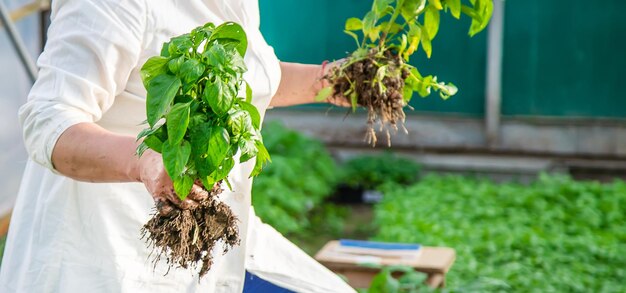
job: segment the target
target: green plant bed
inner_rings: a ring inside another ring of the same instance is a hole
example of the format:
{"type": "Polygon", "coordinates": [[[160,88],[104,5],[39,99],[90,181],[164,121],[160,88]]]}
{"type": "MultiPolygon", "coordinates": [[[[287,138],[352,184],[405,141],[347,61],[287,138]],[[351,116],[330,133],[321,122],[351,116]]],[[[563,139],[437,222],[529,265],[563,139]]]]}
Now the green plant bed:
{"type": "Polygon", "coordinates": [[[398,156],[390,152],[385,152],[378,155],[367,155],[357,156],[346,161],[342,167],[342,181],[347,185],[355,188],[359,187],[370,190],[373,190],[386,183],[393,182],[403,185],[407,185],[417,182],[421,168],[417,163],[412,160],[398,156]]]}
{"type": "Polygon", "coordinates": [[[410,159],[399,156],[391,152],[383,152],[385,153],[373,155],[362,155],[351,158],[341,165],[340,174],[340,182],[332,200],[339,203],[355,203],[362,202],[371,203],[378,202],[382,198],[383,194],[378,191],[379,187],[388,183],[394,183],[402,185],[408,185],[417,182],[422,167],[414,161],[410,159]]]}
{"type": "Polygon", "coordinates": [[[387,186],[384,200],[375,209],[375,223],[380,227],[375,239],[385,241],[416,242],[432,246],[447,246],[455,248],[458,254],[457,260],[447,279],[452,288],[480,280],[504,281],[508,286],[499,286],[497,291],[520,292],[626,292],[626,183],[619,181],[609,184],[602,184],[594,182],[578,182],[566,177],[542,175],[536,182],[528,186],[512,183],[498,185],[487,180],[448,176],[427,176],[419,183],[406,188],[387,186]]]}
{"type": "Polygon", "coordinates": [[[260,218],[284,234],[306,232],[312,224],[312,219],[324,211],[320,204],[333,192],[337,181],[337,166],[323,144],[316,140],[289,129],[278,123],[268,123],[263,130],[264,143],[272,157],[272,163],[265,168],[262,176],[255,178],[253,186],[253,205],[260,218]]]}

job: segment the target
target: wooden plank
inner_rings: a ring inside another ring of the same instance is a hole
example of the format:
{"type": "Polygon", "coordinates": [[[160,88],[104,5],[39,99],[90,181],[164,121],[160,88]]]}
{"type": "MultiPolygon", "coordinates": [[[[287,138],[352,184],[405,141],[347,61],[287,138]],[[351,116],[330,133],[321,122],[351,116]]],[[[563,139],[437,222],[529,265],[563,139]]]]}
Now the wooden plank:
{"type": "Polygon", "coordinates": [[[425,282],[427,285],[433,288],[443,288],[445,285],[445,275],[443,274],[430,274],[425,282]]]}
{"type": "Polygon", "coordinates": [[[379,271],[374,269],[368,270],[362,270],[340,269],[334,272],[341,275],[347,279],[347,283],[352,287],[356,289],[365,288],[369,288],[372,280],[376,275],[379,271]]]}
{"type": "MultiPolygon", "coordinates": [[[[444,247],[426,247],[422,248],[422,253],[417,259],[411,260],[404,260],[396,258],[390,258],[380,257],[376,263],[380,265],[405,265],[413,267],[418,271],[429,273],[437,273],[446,274],[454,262],[456,257],[455,249],[444,247]]],[[[324,265],[332,269],[344,269],[353,268],[351,269],[363,268],[360,264],[345,258],[339,258],[333,251],[335,246],[339,245],[338,241],[330,241],[315,255],[315,259],[324,265]]]]}
{"type": "Polygon", "coordinates": [[[48,10],[50,7],[50,1],[36,1],[31,3],[24,5],[19,8],[14,10],[9,13],[10,17],[13,22],[16,22],[27,16],[42,10],[48,10]]]}

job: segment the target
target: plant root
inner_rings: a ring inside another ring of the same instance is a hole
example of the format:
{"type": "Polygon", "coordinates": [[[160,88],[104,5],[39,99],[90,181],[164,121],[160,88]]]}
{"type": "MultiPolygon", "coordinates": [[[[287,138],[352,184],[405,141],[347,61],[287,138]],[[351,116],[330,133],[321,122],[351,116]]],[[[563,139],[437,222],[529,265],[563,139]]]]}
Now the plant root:
{"type": "Polygon", "coordinates": [[[237,224],[238,220],[228,205],[219,201],[218,197],[222,190],[218,181],[208,194],[207,199],[199,202],[199,206],[184,210],[176,208],[166,215],[162,215],[157,210],[153,216],[143,227],[141,231],[142,239],[145,239],[152,251],[150,255],[155,267],[159,259],[164,258],[169,266],[168,270],[175,266],[181,267],[186,269],[191,268],[195,270],[200,266],[198,274],[200,279],[209,271],[213,263],[212,251],[218,242],[223,241],[223,254],[235,245],[239,245],[240,241],[237,224]]]}
{"type": "Polygon", "coordinates": [[[402,66],[404,61],[395,53],[390,50],[379,53],[376,48],[372,48],[364,58],[348,57],[344,65],[333,68],[325,78],[333,87],[333,98],[345,99],[367,109],[367,129],[365,135],[365,141],[374,147],[378,141],[375,127],[378,123],[380,133],[384,131],[389,147],[391,144],[391,132],[397,133],[399,126],[404,132],[408,132],[404,126],[406,116],[402,108],[406,105],[403,95],[405,80],[409,74],[408,70],[402,66]]]}

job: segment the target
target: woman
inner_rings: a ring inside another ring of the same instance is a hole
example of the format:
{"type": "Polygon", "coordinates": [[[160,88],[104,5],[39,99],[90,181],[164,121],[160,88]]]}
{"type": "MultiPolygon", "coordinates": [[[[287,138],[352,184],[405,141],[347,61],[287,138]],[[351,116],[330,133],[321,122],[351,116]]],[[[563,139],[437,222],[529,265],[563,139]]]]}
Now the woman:
{"type": "Polygon", "coordinates": [[[155,201],[166,201],[183,208],[194,203],[192,198],[181,203],[171,190],[171,182],[164,169],[160,155],[149,150],[139,159],[134,154],[137,143],[134,136],[144,127],[146,93],[140,80],[139,69],[148,57],[159,54],[162,43],[207,22],[218,24],[228,21],[239,22],[246,31],[249,43],[245,61],[249,71],[244,76],[254,90],[253,102],[262,114],[268,106],[284,106],[311,102],[322,85],[323,66],[280,63],[259,32],[258,3],[254,0],[211,1],[207,0],[166,1],[58,0],[52,2],[52,20],[45,49],[38,61],[39,77],[19,115],[23,127],[26,146],[31,158],[27,166],[13,216],[0,277],[0,292],[242,292],[246,270],[291,291],[348,292],[353,290],[255,217],[250,208],[251,181],[248,177],[253,162],[237,165],[229,177],[234,191],[225,190],[221,197],[239,217],[242,244],[225,255],[216,255],[211,271],[200,282],[190,271],[179,269],[168,271],[162,262],[152,267],[148,260],[149,251],[139,237],[140,227],[148,220],[155,201]]]}

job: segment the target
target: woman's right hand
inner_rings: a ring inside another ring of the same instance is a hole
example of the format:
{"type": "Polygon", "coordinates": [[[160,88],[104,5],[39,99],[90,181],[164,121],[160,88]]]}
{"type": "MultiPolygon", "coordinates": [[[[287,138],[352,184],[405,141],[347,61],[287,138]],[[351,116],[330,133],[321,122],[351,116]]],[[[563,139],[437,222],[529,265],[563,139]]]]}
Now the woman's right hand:
{"type": "Polygon", "coordinates": [[[187,209],[197,206],[200,201],[208,198],[208,192],[198,185],[194,184],[190,193],[185,200],[181,200],[175,192],[172,181],[165,169],[161,154],[151,150],[146,150],[140,158],[138,164],[139,178],[154,199],[158,210],[162,215],[166,215],[176,208],[187,209]]]}

